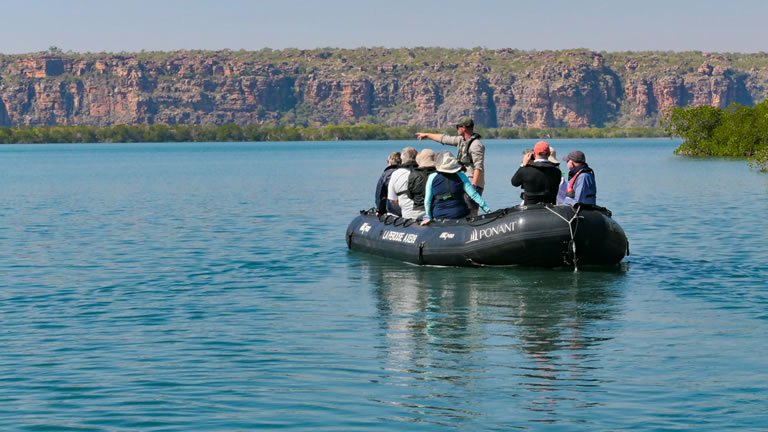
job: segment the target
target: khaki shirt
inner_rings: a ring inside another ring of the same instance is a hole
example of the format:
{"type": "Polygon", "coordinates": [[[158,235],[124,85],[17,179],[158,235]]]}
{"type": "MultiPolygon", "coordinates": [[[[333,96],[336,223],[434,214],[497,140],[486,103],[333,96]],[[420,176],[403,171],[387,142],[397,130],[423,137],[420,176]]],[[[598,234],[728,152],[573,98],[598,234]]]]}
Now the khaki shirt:
{"type": "Polygon", "coordinates": [[[467,177],[471,180],[474,176],[474,170],[477,169],[483,171],[483,175],[476,186],[484,188],[485,171],[484,166],[484,161],[485,147],[479,139],[473,140],[467,152],[465,149],[466,141],[463,136],[457,136],[443,135],[439,143],[446,145],[456,146],[458,150],[457,160],[465,165],[467,177]],[[462,155],[462,151],[464,151],[465,155],[462,155]]]}

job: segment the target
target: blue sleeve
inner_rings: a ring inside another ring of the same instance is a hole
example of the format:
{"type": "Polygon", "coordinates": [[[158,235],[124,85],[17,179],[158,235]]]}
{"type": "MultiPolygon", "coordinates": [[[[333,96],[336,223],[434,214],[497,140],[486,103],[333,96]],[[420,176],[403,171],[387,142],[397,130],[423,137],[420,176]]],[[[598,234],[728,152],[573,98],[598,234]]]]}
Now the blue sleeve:
{"type": "Polygon", "coordinates": [[[432,186],[433,180],[437,174],[432,172],[428,177],[425,187],[425,195],[424,204],[426,215],[424,220],[431,220],[432,210],[432,198],[433,200],[432,186]]]}
{"type": "Polygon", "coordinates": [[[584,175],[579,175],[573,185],[574,197],[573,199],[574,203],[581,202],[583,199],[583,194],[584,190],[583,185],[584,175]]]}
{"type": "Polygon", "coordinates": [[[482,208],[484,212],[489,213],[490,209],[481,196],[474,187],[471,182],[463,172],[459,172],[458,174],[461,179],[463,183],[465,193],[482,208]]]}
{"type": "Polygon", "coordinates": [[[580,174],[574,183],[574,198],[565,197],[564,204],[573,205],[580,203],[594,203],[594,197],[589,196],[594,194],[594,189],[595,189],[593,177],[588,174],[580,174]]]}
{"type": "Polygon", "coordinates": [[[590,188],[588,184],[590,176],[585,174],[581,174],[577,179],[574,185],[574,190],[575,202],[586,203],[588,202],[587,196],[589,193],[590,188]]]}
{"type": "Polygon", "coordinates": [[[588,203],[592,204],[596,202],[596,186],[594,176],[591,172],[590,174],[581,176],[579,177],[584,177],[581,182],[577,181],[580,187],[576,192],[578,193],[576,195],[581,203],[588,203]]]}

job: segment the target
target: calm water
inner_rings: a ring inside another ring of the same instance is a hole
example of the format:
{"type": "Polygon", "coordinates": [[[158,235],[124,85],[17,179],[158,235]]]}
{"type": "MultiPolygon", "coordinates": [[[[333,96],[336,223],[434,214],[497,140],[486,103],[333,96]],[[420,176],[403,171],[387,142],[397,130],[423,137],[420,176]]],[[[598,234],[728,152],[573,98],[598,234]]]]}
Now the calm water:
{"type": "MultiPolygon", "coordinates": [[[[676,140],[551,141],[562,155],[576,148],[584,150],[597,173],[599,203],[610,208],[629,236],[632,256],[616,271],[420,268],[346,251],[344,229],[358,210],[372,206],[373,188],[389,152],[415,142],[374,142],[0,146],[0,430],[157,431],[279,429],[425,431],[460,430],[764,430],[768,425],[768,176],[749,171],[744,161],[683,159],[672,154],[676,140]]],[[[533,141],[486,141],[489,172],[485,197],[493,209],[517,203],[519,191],[508,183],[523,150],[533,141]]]]}

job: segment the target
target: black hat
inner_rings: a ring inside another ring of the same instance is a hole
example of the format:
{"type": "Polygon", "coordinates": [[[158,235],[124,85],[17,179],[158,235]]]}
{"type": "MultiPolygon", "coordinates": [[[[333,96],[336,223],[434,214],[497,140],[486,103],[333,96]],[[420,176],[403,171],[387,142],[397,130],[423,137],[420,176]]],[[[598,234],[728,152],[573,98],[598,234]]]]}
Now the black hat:
{"type": "Polygon", "coordinates": [[[582,151],[576,150],[571,152],[565,157],[564,161],[566,162],[570,160],[579,163],[585,163],[586,159],[585,155],[582,151]]]}

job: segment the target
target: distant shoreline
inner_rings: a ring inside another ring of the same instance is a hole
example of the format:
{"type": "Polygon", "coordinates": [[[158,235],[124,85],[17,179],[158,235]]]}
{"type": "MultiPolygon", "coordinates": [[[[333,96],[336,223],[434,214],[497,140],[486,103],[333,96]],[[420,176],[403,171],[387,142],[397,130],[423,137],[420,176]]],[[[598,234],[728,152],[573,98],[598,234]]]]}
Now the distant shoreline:
{"type": "MultiPolygon", "coordinates": [[[[414,139],[415,132],[424,130],[437,131],[414,126],[397,127],[367,124],[347,125],[333,125],[318,127],[296,127],[256,125],[242,126],[231,124],[218,126],[208,125],[118,125],[105,127],[83,126],[0,127],[0,144],[113,143],[205,142],[271,142],[276,141],[405,140],[414,139]]],[[[651,127],[623,128],[607,127],[603,128],[480,128],[476,131],[486,139],[533,139],[578,138],[637,138],[670,137],[663,129],[651,127]]],[[[456,132],[448,128],[442,132],[449,134],[456,132]]]]}

